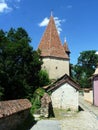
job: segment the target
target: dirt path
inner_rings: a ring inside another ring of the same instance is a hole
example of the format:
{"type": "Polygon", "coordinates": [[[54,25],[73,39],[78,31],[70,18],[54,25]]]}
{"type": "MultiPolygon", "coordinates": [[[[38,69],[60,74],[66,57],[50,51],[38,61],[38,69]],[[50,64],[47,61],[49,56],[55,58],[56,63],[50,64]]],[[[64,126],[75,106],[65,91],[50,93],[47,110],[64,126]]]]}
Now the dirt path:
{"type": "Polygon", "coordinates": [[[85,101],[84,101],[83,97],[79,97],[79,102],[81,106],[82,108],[83,106],[84,111],[78,112],[74,113],[76,114],[67,113],[67,114],[61,111],[60,112],[61,117],[58,118],[58,117],[52,120],[42,120],[38,121],[38,123],[29,130],[98,130],[98,107],[94,107],[94,106],[90,104],[85,101]]]}
{"type": "Polygon", "coordinates": [[[67,118],[69,117],[65,117],[62,121],[61,119],[61,129],[64,130],[98,130],[98,107],[96,107],[89,103],[85,101],[83,97],[81,95],[79,98],[79,105],[85,110],[78,113],[74,116],[67,118]]]}
{"type": "Polygon", "coordinates": [[[79,96],[79,103],[82,108],[86,111],[90,112],[94,117],[95,115],[95,117],[98,121],[98,107],[95,106],[84,100],[83,96],[79,96]]]}
{"type": "Polygon", "coordinates": [[[61,120],[61,130],[98,130],[98,120],[96,120],[96,118],[92,116],[93,115],[88,112],[82,111],[79,113],[78,113],[76,117],[68,117],[70,118],[66,117],[68,118],[65,117],[65,119],[61,120]]]}

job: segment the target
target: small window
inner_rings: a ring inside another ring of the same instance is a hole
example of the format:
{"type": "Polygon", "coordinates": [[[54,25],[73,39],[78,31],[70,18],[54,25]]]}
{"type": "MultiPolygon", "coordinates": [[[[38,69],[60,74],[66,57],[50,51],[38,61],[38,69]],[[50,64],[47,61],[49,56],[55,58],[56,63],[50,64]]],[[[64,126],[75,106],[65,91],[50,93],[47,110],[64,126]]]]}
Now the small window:
{"type": "Polygon", "coordinates": [[[56,68],[57,69],[58,69],[57,65],[56,68]]]}

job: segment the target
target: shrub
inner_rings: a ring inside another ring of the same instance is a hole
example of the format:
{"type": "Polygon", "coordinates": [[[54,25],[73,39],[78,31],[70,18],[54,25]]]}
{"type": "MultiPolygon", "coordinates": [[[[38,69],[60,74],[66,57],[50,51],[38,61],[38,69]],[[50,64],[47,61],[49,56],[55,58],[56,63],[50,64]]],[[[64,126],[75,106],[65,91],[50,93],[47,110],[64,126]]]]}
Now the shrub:
{"type": "Polygon", "coordinates": [[[49,76],[46,70],[40,70],[39,75],[39,83],[40,87],[44,86],[49,84],[50,82],[49,76]]]}
{"type": "Polygon", "coordinates": [[[44,95],[45,91],[45,90],[39,87],[39,88],[35,90],[37,91],[35,91],[32,99],[31,100],[32,105],[31,112],[31,113],[35,113],[39,110],[37,109],[40,109],[41,105],[41,97],[44,95]]]}

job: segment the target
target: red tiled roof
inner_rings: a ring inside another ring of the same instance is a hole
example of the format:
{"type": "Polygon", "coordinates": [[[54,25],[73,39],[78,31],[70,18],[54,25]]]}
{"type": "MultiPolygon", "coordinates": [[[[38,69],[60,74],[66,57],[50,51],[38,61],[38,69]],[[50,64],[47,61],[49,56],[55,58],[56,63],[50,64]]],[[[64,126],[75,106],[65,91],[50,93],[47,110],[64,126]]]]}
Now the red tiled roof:
{"type": "Polygon", "coordinates": [[[46,57],[47,56],[56,57],[60,58],[69,59],[69,58],[64,49],[59,37],[55,24],[53,16],[51,16],[47,27],[42,38],[40,43],[38,47],[41,51],[41,56],[46,57]]]}
{"type": "Polygon", "coordinates": [[[56,81],[52,84],[48,86],[45,88],[43,89],[46,89],[47,92],[56,90],[57,88],[62,87],[60,86],[66,83],[70,84],[72,86],[77,90],[81,90],[79,89],[81,88],[79,84],[72,79],[71,77],[66,74],[61,77],[56,81]]]}
{"type": "Polygon", "coordinates": [[[16,100],[4,101],[0,101],[0,118],[8,116],[14,114],[18,112],[23,111],[27,109],[31,108],[31,104],[28,99],[18,99],[20,100],[16,100]]]}

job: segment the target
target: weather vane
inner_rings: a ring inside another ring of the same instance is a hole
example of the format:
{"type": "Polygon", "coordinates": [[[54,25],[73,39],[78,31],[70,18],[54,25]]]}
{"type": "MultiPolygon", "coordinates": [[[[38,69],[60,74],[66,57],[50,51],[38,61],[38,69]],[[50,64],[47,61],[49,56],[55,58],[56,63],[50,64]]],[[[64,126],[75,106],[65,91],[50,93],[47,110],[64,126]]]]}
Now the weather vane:
{"type": "Polygon", "coordinates": [[[51,16],[53,16],[53,8],[51,11],[51,16]]]}

